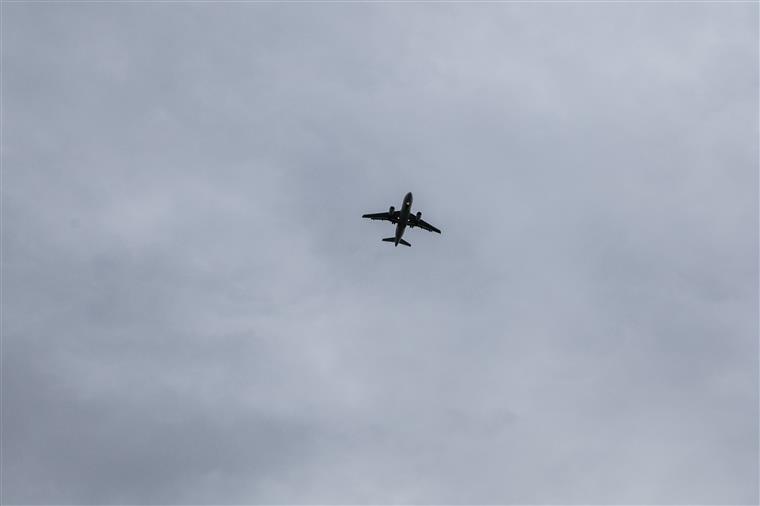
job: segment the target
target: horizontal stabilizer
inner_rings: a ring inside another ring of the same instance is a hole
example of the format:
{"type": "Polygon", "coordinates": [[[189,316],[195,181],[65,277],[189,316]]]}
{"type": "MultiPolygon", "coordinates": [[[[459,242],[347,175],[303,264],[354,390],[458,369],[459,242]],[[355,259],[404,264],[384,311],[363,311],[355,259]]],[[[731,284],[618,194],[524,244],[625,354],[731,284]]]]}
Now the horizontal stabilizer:
{"type": "MultiPolygon", "coordinates": [[[[390,238],[386,238],[382,239],[382,241],[387,242],[391,242],[395,243],[397,238],[393,237],[388,237],[390,238]]],[[[399,239],[399,243],[409,247],[412,245],[403,239],[399,239]]],[[[397,243],[396,246],[398,245],[397,243]]]]}

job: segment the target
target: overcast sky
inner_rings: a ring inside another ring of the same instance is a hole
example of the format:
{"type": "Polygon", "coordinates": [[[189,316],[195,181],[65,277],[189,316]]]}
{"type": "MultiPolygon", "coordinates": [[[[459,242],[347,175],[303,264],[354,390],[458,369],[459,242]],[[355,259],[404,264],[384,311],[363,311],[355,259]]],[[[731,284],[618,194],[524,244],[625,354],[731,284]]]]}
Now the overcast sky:
{"type": "Polygon", "coordinates": [[[2,503],[63,504],[297,503],[758,504],[758,4],[272,4],[18,3],[2,5],[2,503]],[[410,249],[383,243],[394,227],[360,218],[398,205],[409,190],[426,220],[444,230],[442,235],[409,229],[410,249]]]}

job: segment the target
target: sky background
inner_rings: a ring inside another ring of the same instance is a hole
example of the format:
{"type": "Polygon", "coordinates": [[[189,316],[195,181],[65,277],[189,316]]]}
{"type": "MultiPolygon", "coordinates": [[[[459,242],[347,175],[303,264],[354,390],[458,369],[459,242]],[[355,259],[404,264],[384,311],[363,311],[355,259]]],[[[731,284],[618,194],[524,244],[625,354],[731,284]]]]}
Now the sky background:
{"type": "Polygon", "coordinates": [[[5,3],[2,14],[2,503],[54,504],[329,503],[758,504],[758,4],[283,4],[5,3]],[[444,234],[408,230],[409,249],[382,243],[394,227],[360,218],[398,205],[407,191],[414,191],[414,207],[444,234]]]}

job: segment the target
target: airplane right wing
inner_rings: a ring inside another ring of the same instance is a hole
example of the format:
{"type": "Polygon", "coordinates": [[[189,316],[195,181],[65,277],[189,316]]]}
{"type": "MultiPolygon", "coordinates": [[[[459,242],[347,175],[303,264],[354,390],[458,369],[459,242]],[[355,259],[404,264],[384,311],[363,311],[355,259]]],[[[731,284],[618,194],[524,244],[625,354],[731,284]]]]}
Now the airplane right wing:
{"type": "Polygon", "coordinates": [[[409,225],[413,227],[415,226],[431,232],[439,233],[440,235],[441,231],[439,229],[423,220],[422,218],[417,218],[417,215],[410,214],[408,219],[409,225]]]}

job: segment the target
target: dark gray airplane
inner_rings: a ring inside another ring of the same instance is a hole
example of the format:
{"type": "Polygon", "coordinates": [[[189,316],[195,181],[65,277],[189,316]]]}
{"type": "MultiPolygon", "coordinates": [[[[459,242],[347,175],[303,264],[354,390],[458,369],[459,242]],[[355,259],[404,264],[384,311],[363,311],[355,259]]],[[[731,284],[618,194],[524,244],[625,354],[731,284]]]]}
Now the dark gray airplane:
{"type": "Polygon", "coordinates": [[[397,210],[391,205],[388,212],[369,214],[365,214],[361,217],[376,220],[386,220],[397,225],[395,235],[396,236],[382,239],[382,241],[389,242],[394,242],[396,247],[400,243],[407,246],[411,246],[411,244],[404,240],[402,236],[407,225],[411,228],[418,227],[431,232],[442,233],[439,229],[422,220],[422,213],[418,211],[415,215],[411,211],[413,197],[410,191],[404,198],[401,210],[397,210]]]}

